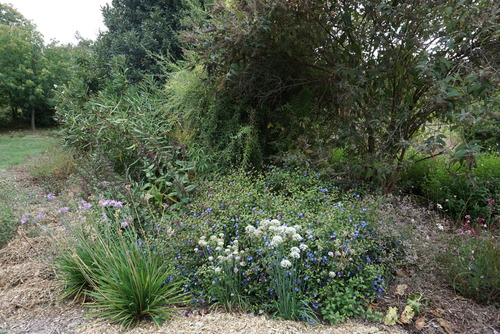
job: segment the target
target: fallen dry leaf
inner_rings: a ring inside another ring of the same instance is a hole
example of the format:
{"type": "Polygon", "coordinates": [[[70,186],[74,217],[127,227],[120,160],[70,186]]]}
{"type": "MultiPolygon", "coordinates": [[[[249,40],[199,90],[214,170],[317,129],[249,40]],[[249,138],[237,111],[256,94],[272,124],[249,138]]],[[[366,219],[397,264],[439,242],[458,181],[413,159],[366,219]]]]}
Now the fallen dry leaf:
{"type": "Polygon", "coordinates": [[[423,317],[419,317],[415,322],[415,328],[419,331],[420,331],[425,327],[426,323],[426,318],[422,316],[423,317]]]}
{"type": "Polygon", "coordinates": [[[430,310],[430,313],[434,315],[435,317],[440,318],[442,317],[444,313],[443,310],[439,309],[432,309],[434,310],[430,310]]]}
{"type": "Polygon", "coordinates": [[[395,294],[401,296],[403,296],[406,292],[408,288],[408,285],[404,284],[400,284],[402,285],[398,285],[395,290],[395,294]]]}
{"type": "Polygon", "coordinates": [[[387,325],[395,325],[398,319],[398,315],[397,314],[398,311],[397,307],[389,307],[385,317],[384,320],[384,324],[387,325]]]}
{"type": "Polygon", "coordinates": [[[410,305],[406,305],[406,306],[400,316],[399,321],[404,324],[409,324],[414,316],[415,314],[414,310],[413,309],[410,305]]]}
{"type": "Polygon", "coordinates": [[[454,333],[451,327],[447,321],[442,318],[439,318],[437,319],[441,327],[445,330],[447,334],[454,334],[454,333]]]}

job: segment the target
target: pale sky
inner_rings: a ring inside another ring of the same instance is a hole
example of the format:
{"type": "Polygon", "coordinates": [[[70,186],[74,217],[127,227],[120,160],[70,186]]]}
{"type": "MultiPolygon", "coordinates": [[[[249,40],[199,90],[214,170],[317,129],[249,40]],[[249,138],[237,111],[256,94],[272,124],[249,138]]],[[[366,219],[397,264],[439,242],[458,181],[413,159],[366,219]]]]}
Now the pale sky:
{"type": "Polygon", "coordinates": [[[64,44],[69,43],[75,44],[77,41],[74,36],[77,30],[83,38],[95,40],[98,34],[99,30],[104,31],[105,27],[102,21],[101,7],[107,3],[111,3],[113,0],[0,0],[3,3],[9,3],[23,15],[27,19],[31,21],[37,26],[37,30],[43,35],[47,44],[54,39],[64,44]]]}

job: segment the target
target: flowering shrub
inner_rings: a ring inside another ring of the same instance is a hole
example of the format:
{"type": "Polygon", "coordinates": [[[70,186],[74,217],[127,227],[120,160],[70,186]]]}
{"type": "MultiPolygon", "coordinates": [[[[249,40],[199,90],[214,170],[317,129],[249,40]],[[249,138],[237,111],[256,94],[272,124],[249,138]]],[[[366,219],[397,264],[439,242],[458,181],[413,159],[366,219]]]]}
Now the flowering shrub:
{"type": "Polygon", "coordinates": [[[359,198],[352,192],[344,194],[317,175],[310,175],[285,168],[272,167],[263,175],[237,173],[208,182],[198,188],[198,194],[185,209],[170,212],[170,219],[154,229],[158,249],[177,263],[177,274],[190,279],[184,288],[192,293],[194,302],[204,305],[215,303],[231,308],[236,307],[271,313],[285,318],[313,321],[321,319],[331,322],[344,321],[347,317],[368,315],[367,305],[381,295],[394,268],[404,256],[397,240],[377,234],[366,219],[367,211],[356,204],[359,198]],[[166,237],[172,233],[176,238],[166,237]]]}

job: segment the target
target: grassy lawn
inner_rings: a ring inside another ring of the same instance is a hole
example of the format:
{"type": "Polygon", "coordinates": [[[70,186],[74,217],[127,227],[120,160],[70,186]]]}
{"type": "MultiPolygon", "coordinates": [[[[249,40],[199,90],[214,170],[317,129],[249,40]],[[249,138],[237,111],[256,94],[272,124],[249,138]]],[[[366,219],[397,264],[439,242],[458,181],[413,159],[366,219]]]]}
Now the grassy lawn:
{"type": "Polygon", "coordinates": [[[34,135],[27,131],[23,136],[18,136],[10,138],[7,138],[0,133],[0,169],[6,169],[12,166],[19,165],[27,161],[28,158],[45,151],[56,143],[57,139],[50,137],[43,136],[43,132],[34,135]]]}

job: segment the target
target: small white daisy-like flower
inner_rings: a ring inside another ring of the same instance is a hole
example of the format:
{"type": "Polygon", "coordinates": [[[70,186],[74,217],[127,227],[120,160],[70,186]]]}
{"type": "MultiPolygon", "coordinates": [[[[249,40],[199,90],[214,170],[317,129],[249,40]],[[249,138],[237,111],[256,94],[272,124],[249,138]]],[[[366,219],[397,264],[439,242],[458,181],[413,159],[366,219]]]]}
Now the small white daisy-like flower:
{"type": "Polygon", "coordinates": [[[336,273],[334,272],[329,272],[329,277],[333,278],[336,277],[336,273]]]}
{"type": "Polygon", "coordinates": [[[300,257],[300,253],[296,252],[291,252],[289,256],[292,258],[299,259],[300,257]]]}
{"type": "Polygon", "coordinates": [[[217,273],[221,272],[221,268],[219,267],[217,267],[213,270],[217,273]]]}
{"type": "Polygon", "coordinates": [[[299,245],[299,248],[303,251],[308,249],[308,246],[305,244],[303,243],[299,245]]]}
{"type": "Polygon", "coordinates": [[[301,235],[300,237],[300,235],[296,233],[292,235],[292,240],[297,241],[301,241],[303,239],[301,235]]]}
{"type": "Polygon", "coordinates": [[[333,257],[334,257],[335,254],[334,253],[330,251],[329,253],[328,251],[328,256],[333,257]]]}

